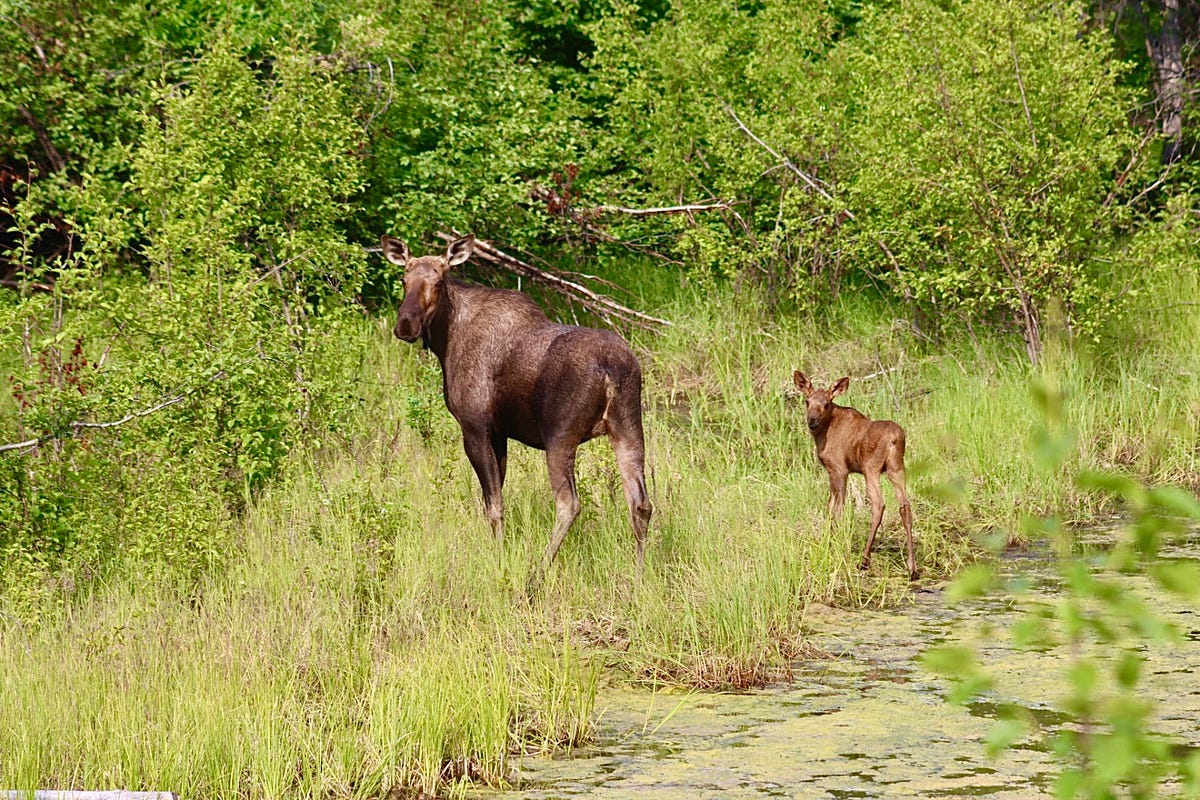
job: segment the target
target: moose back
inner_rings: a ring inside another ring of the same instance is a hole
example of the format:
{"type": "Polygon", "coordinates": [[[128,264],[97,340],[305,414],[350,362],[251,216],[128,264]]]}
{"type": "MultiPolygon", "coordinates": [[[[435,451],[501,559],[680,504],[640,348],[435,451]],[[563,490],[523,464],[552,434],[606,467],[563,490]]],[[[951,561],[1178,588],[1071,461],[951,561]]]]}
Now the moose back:
{"type": "Polygon", "coordinates": [[[445,405],[461,426],[465,451],[480,482],[486,515],[498,542],[503,543],[503,487],[509,438],[544,451],[558,515],[539,572],[548,569],[580,509],[575,476],[576,451],[580,444],[600,435],[607,435],[614,449],[635,537],[637,564],[643,563],[645,537],[652,510],[645,487],[640,365],[626,341],[613,332],[551,322],[532,300],[519,292],[469,285],[450,277],[450,270],[470,258],[476,240],[471,235],[452,242],[444,254],[413,258],[403,240],[382,236],[383,253],[391,263],[404,267],[404,294],[393,333],[408,343],[420,339],[442,364],[445,405]]]}

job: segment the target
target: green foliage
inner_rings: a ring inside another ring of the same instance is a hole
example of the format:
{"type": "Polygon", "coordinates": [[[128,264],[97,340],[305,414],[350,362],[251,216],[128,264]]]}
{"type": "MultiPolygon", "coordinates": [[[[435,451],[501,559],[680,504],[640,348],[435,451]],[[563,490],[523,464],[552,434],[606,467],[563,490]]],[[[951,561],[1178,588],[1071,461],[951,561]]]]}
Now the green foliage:
{"type": "MultiPolygon", "coordinates": [[[[672,203],[682,200],[717,198],[738,201],[731,212],[679,219],[672,226],[679,237],[674,249],[693,276],[726,278],[763,272],[772,284],[788,286],[808,271],[824,276],[834,260],[829,235],[836,209],[755,144],[735,124],[731,113],[809,172],[828,180],[836,111],[823,105],[833,92],[833,73],[819,58],[830,48],[834,25],[823,5],[784,0],[759,6],[709,2],[677,4],[660,20],[648,22],[641,6],[621,4],[591,29],[597,48],[591,59],[591,104],[604,107],[604,160],[583,173],[591,180],[585,191],[622,196],[624,205],[672,203]]],[[[634,221],[616,228],[631,240],[653,234],[634,221]]]]}
{"type": "Polygon", "coordinates": [[[281,53],[262,76],[224,45],[197,63],[189,89],[164,87],[159,115],[145,118],[144,139],[131,151],[133,168],[127,189],[141,197],[142,214],[114,214],[102,181],[87,175],[76,196],[75,233],[84,244],[54,276],[53,291],[9,298],[0,321],[24,352],[5,354],[13,405],[4,428],[15,440],[41,439],[37,453],[5,455],[23,464],[6,472],[3,546],[70,571],[102,572],[117,554],[139,561],[162,561],[193,577],[218,559],[229,532],[226,508],[235,508],[281,469],[294,453],[336,427],[350,397],[344,387],[356,358],[335,343],[355,328],[345,304],[362,282],[363,257],[343,239],[340,229],[359,184],[357,145],[360,133],[326,67],[299,53],[281,53]],[[140,241],[147,274],[128,274],[112,255],[140,241]]]}
{"type": "Polygon", "coordinates": [[[569,117],[570,92],[555,94],[555,73],[524,57],[515,18],[531,12],[501,0],[487,0],[481,4],[442,4],[426,1],[402,4],[392,15],[363,15],[343,26],[343,46],[351,57],[370,64],[377,98],[369,124],[369,185],[361,201],[366,217],[361,224],[362,240],[375,241],[384,230],[413,242],[434,241],[433,234],[453,228],[497,238],[509,245],[524,246],[536,240],[546,229],[545,212],[531,202],[531,183],[548,183],[550,174],[579,159],[587,144],[587,132],[569,117]]]}
{"type": "Polygon", "coordinates": [[[1119,88],[1120,66],[1109,58],[1109,44],[1099,35],[1080,35],[1078,9],[1066,4],[1035,7],[1023,2],[976,4],[909,2],[864,24],[850,70],[861,100],[848,142],[860,164],[849,204],[862,211],[861,254],[892,274],[896,288],[937,313],[953,311],[969,319],[986,319],[1000,313],[1022,331],[1030,358],[1037,362],[1054,308],[1060,308],[1070,329],[1089,338],[1113,312],[1116,291],[1103,262],[1129,215],[1118,188],[1130,178],[1135,140],[1124,118],[1132,99],[1119,88]],[[895,257],[890,267],[877,256],[878,241],[895,257]]]}

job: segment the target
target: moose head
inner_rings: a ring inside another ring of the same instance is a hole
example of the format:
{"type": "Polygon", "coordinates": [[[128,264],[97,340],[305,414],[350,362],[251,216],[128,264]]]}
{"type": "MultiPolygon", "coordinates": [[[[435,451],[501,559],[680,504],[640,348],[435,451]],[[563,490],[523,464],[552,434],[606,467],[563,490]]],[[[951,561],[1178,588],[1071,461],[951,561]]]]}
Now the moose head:
{"type": "Polygon", "coordinates": [[[384,255],[389,262],[404,267],[405,297],[400,305],[393,333],[396,337],[407,342],[413,342],[425,332],[444,295],[443,287],[445,279],[451,268],[465,262],[473,252],[475,241],[473,234],[450,242],[445,255],[432,255],[413,258],[405,242],[385,235],[381,240],[384,255]]]}

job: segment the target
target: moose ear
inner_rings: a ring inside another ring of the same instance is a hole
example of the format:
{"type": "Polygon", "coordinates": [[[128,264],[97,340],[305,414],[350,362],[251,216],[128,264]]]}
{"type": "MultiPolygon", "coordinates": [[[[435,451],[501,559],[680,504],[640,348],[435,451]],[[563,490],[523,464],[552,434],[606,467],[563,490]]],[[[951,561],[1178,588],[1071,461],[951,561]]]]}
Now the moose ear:
{"type": "Polygon", "coordinates": [[[402,266],[406,266],[409,259],[409,251],[405,242],[390,236],[384,235],[381,238],[381,243],[384,255],[389,262],[402,266]]]}
{"type": "Polygon", "coordinates": [[[848,388],[851,379],[847,376],[838,380],[833,386],[830,393],[831,399],[845,392],[848,388]]]}
{"type": "Polygon", "coordinates": [[[810,395],[813,390],[812,384],[807,377],[799,370],[793,371],[793,382],[799,391],[806,396],[810,395]]]}
{"type": "Polygon", "coordinates": [[[473,251],[475,243],[475,236],[472,234],[459,239],[449,244],[446,255],[447,266],[452,267],[464,263],[471,255],[473,251]]]}

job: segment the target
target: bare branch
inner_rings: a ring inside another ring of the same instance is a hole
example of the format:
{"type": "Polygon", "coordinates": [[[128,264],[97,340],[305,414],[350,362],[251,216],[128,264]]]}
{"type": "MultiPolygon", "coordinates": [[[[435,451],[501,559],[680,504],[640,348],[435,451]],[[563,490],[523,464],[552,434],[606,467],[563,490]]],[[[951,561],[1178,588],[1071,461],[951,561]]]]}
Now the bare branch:
{"type": "Polygon", "coordinates": [[[1020,92],[1025,115],[1033,147],[1036,151],[1038,147],[1038,143],[1020,68],[1014,32],[1010,22],[1009,31],[1010,48],[1014,65],[1015,75],[1020,92]]]}
{"type": "Polygon", "coordinates": [[[53,286],[44,282],[22,281],[8,279],[0,280],[0,286],[18,289],[23,287],[27,287],[32,290],[47,293],[53,292],[53,286]]]}
{"type": "Polygon", "coordinates": [[[582,211],[582,213],[596,212],[611,213],[620,213],[633,216],[646,216],[668,214],[701,212],[705,211],[730,209],[733,205],[732,201],[717,201],[706,204],[693,204],[642,209],[637,209],[605,205],[597,206],[589,210],[582,211]]]}
{"type": "Polygon", "coordinates": [[[34,447],[46,440],[53,437],[47,436],[48,437],[30,439],[22,442],[0,445],[0,452],[4,452],[13,450],[26,449],[34,447]]]}
{"type": "MultiPolygon", "coordinates": [[[[740,129],[750,138],[766,150],[803,181],[813,190],[829,201],[834,201],[832,195],[820,185],[818,181],[801,170],[783,154],[773,148],[751,131],[737,115],[729,104],[725,102],[724,109],[740,129]]],[[[844,213],[851,219],[856,219],[855,215],[847,209],[844,213]]]]}
{"type": "Polygon", "coordinates": [[[29,109],[25,105],[20,105],[16,108],[24,118],[37,137],[54,171],[60,172],[65,169],[66,162],[51,140],[47,131],[29,109]]]}
{"type": "MultiPolygon", "coordinates": [[[[104,429],[118,426],[138,418],[144,417],[163,409],[181,402],[189,396],[190,392],[180,394],[168,400],[141,411],[131,413],[117,420],[101,423],[92,423],[77,421],[70,424],[71,428],[76,431],[84,429],[104,429]]],[[[213,376],[213,380],[225,374],[223,370],[213,376]]]]}
{"type": "Polygon", "coordinates": [[[68,429],[76,435],[83,429],[106,429],[119,426],[154,413],[183,401],[200,389],[216,380],[226,376],[226,370],[220,369],[202,383],[169,399],[143,410],[130,413],[120,419],[98,423],[74,421],[66,425],[61,431],[44,434],[39,437],[21,442],[0,445],[0,452],[32,449],[50,440],[58,438],[68,429]]]}
{"type": "Polygon", "coordinates": [[[308,248],[303,252],[293,257],[282,262],[277,262],[268,270],[254,279],[244,287],[239,294],[238,298],[249,292],[252,288],[261,282],[269,278],[274,277],[278,280],[282,280],[279,275],[280,271],[295,262],[304,258],[311,252],[313,248],[308,248]]]}
{"type": "Polygon", "coordinates": [[[728,211],[736,216],[733,209],[734,201],[716,200],[709,202],[643,209],[606,205],[595,206],[590,208],[578,208],[571,203],[572,198],[545,187],[534,185],[531,189],[531,198],[546,202],[548,213],[571,220],[583,230],[585,238],[591,237],[604,242],[619,245],[639,254],[652,257],[673,264],[681,264],[677,260],[645,244],[616,237],[595,223],[595,218],[608,214],[623,214],[635,217],[643,217],[672,214],[692,214],[711,210],[728,211]]]}

